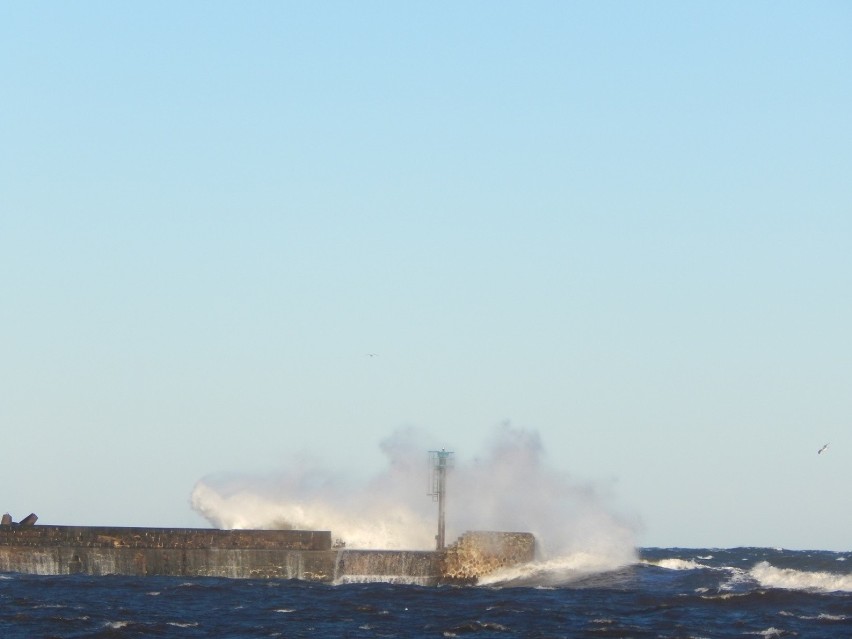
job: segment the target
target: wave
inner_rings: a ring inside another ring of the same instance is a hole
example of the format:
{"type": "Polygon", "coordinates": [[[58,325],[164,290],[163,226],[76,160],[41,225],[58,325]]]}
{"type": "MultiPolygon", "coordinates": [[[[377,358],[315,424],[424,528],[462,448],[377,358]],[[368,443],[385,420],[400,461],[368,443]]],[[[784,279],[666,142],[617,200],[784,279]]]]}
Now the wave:
{"type": "MultiPolygon", "coordinates": [[[[664,569],[675,572],[694,571],[706,571],[725,575],[724,579],[713,587],[709,585],[701,586],[697,591],[715,590],[719,591],[748,590],[753,587],[820,592],[852,592],[852,574],[823,570],[805,570],[801,565],[797,567],[779,567],[767,560],[756,561],[750,568],[734,566],[726,561],[717,565],[709,565],[690,558],[676,557],[644,558],[640,563],[646,566],[664,569]]],[[[776,563],[809,561],[813,568],[826,566],[826,558],[805,556],[802,552],[781,556],[783,552],[779,550],[776,563]]],[[[699,557],[706,560],[711,557],[699,557]]],[[[748,556],[740,558],[746,560],[748,556]]]]}
{"type": "Polygon", "coordinates": [[[813,572],[803,571],[787,568],[778,568],[765,561],[758,563],[749,571],[749,575],[762,586],[767,587],[794,590],[807,590],[825,592],[852,592],[852,574],[844,574],[825,572],[813,572]]]}
{"type": "Polygon", "coordinates": [[[835,622],[841,622],[850,619],[850,617],[846,615],[836,615],[825,613],[821,613],[813,615],[798,614],[783,610],[778,614],[783,617],[794,617],[803,620],[810,620],[835,622]]]}
{"type": "Polygon", "coordinates": [[[603,555],[586,552],[577,552],[547,560],[537,561],[505,568],[480,578],[478,585],[501,587],[508,586],[543,587],[554,587],[575,584],[592,576],[605,575],[612,575],[624,568],[633,564],[633,560],[627,560],[621,556],[603,555]]]}
{"type": "MultiPolygon", "coordinates": [[[[710,598],[723,598],[737,595],[738,591],[749,588],[755,581],[745,569],[728,565],[710,565],[690,559],[674,557],[657,559],[646,559],[641,561],[639,565],[659,569],[673,573],[696,573],[688,577],[684,577],[687,581],[677,581],[683,588],[687,582],[690,589],[694,592],[710,598]]],[[[713,559],[712,555],[697,557],[705,561],[713,559]]]]}
{"type": "Polygon", "coordinates": [[[653,560],[645,560],[643,563],[671,570],[685,570],[704,569],[709,567],[693,560],[689,560],[677,558],[665,558],[667,559],[653,560]]]}
{"type": "MultiPolygon", "coordinates": [[[[428,436],[414,429],[399,429],[380,444],[389,464],[375,475],[359,478],[344,472],[330,472],[318,461],[296,457],[275,472],[261,475],[217,473],[199,480],[192,490],[191,507],[216,528],[330,530],[335,540],[351,549],[428,550],[435,547],[436,515],[435,502],[422,493],[430,474],[424,458],[428,436]]],[[[535,535],[537,548],[549,558],[580,550],[604,554],[613,551],[634,554],[636,523],[610,510],[608,491],[578,480],[546,465],[539,434],[505,424],[494,430],[486,453],[468,461],[456,459],[449,474],[450,496],[446,513],[448,541],[470,530],[527,531],[535,535]]]]}

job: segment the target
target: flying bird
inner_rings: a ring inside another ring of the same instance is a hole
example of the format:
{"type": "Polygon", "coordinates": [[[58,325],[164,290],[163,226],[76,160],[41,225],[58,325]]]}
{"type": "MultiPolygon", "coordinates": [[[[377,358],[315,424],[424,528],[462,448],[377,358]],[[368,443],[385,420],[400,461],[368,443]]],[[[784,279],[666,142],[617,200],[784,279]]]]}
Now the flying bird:
{"type": "Polygon", "coordinates": [[[817,452],[819,453],[817,454],[821,454],[826,451],[829,446],[829,443],[827,443],[821,447],[817,452]]]}
{"type": "Polygon", "coordinates": [[[375,353],[366,353],[366,357],[367,356],[371,358],[375,357],[379,354],[375,353]]]}

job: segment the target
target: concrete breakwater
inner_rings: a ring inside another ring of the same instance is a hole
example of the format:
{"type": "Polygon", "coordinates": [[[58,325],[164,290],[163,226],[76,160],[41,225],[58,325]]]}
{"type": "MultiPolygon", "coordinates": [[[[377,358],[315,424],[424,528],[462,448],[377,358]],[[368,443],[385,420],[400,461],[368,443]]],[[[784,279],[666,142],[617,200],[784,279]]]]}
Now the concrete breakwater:
{"type": "Polygon", "coordinates": [[[186,529],[180,528],[93,527],[32,525],[27,527],[1,525],[0,530],[0,571],[47,575],[79,574],[98,575],[160,575],[164,576],[297,579],[322,582],[394,581],[425,584],[446,583],[475,583],[477,578],[500,568],[534,560],[535,540],[531,533],[491,532],[469,532],[442,551],[410,551],[333,548],[331,531],[186,529]]]}

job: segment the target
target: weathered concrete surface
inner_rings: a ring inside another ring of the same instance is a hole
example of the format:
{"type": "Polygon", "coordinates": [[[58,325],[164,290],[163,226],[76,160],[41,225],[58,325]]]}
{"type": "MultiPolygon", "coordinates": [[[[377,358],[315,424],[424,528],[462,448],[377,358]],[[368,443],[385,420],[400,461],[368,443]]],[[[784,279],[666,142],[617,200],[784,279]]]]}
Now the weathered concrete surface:
{"type": "Polygon", "coordinates": [[[475,583],[481,577],[507,567],[533,561],[535,554],[535,537],[530,533],[483,531],[471,531],[461,536],[458,541],[447,547],[440,557],[439,571],[442,581],[452,583],[475,583]]]}
{"type": "Polygon", "coordinates": [[[338,553],[335,568],[335,581],[346,583],[351,582],[379,581],[386,582],[402,581],[406,583],[416,583],[420,585],[431,585],[439,581],[439,552],[433,551],[374,550],[341,549],[338,553]]]}
{"type": "Polygon", "coordinates": [[[37,525],[29,527],[0,526],[0,546],[81,546],[93,548],[177,548],[184,549],[235,548],[309,550],[318,551],[331,549],[331,531],[267,530],[230,530],[183,528],[103,527],[73,526],[53,526],[37,525]]]}
{"type": "Polygon", "coordinates": [[[116,574],[120,575],[207,576],[238,578],[275,578],[330,582],[365,581],[402,581],[410,583],[475,583],[477,578],[502,567],[533,560],[535,543],[530,533],[469,532],[443,552],[333,549],[330,531],[178,529],[154,528],[41,526],[0,526],[0,571],[47,575],[81,574],[98,575],[116,574]]]}
{"type": "Polygon", "coordinates": [[[333,581],[336,553],[332,551],[279,551],[242,549],[236,550],[216,549],[200,550],[108,548],[79,548],[54,546],[41,548],[0,547],[0,572],[15,572],[46,575],[60,575],[67,574],[161,576],[295,579],[328,582],[333,581]]]}
{"type": "Polygon", "coordinates": [[[35,513],[30,513],[28,516],[21,520],[22,521],[18,524],[22,527],[27,527],[35,525],[38,518],[35,513]]]}
{"type": "Polygon", "coordinates": [[[178,529],[146,528],[45,526],[15,527],[0,526],[0,571],[48,575],[81,573],[95,575],[117,574],[136,575],[196,576],[288,578],[331,582],[337,553],[331,550],[331,533],[326,531],[178,529]]]}

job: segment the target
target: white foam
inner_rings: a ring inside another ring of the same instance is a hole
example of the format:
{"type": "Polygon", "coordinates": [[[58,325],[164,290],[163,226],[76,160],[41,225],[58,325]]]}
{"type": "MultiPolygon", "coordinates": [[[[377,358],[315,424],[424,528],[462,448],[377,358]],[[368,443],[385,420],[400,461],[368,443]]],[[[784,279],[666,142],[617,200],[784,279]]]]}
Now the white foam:
{"type": "Polygon", "coordinates": [[[692,560],[688,560],[676,558],[668,558],[655,561],[647,561],[648,564],[671,570],[677,570],[677,571],[698,569],[707,567],[692,560]]]}
{"type": "Polygon", "coordinates": [[[748,574],[764,587],[798,590],[813,590],[827,592],[834,592],[839,591],[852,592],[852,574],[841,574],[825,572],[811,572],[775,567],[764,561],[755,565],[748,574]]]}
{"type": "Polygon", "coordinates": [[[786,633],[779,629],[772,627],[762,631],[748,632],[744,634],[756,635],[768,638],[781,636],[786,633]]]}
{"type": "Polygon", "coordinates": [[[405,575],[356,575],[344,575],[335,580],[334,585],[351,584],[385,583],[403,585],[431,585],[434,579],[430,577],[425,577],[405,575]]]}
{"type": "Polygon", "coordinates": [[[786,611],[782,611],[778,614],[782,616],[793,617],[803,620],[839,621],[846,621],[849,617],[845,615],[833,615],[825,613],[821,613],[817,615],[801,615],[786,611]]]}
{"type": "Polygon", "coordinates": [[[503,585],[548,586],[570,583],[587,576],[615,571],[633,563],[622,556],[602,555],[586,552],[577,552],[545,561],[538,561],[502,569],[480,578],[477,584],[499,586],[503,585]]]}
{"type": "Polygon", "coordinates": [[[729,571],[730,574],[726,582],[720,585],[720,590],[727,591],[734,590],[742,583],[751,581],[752,579],[748,572],[740,568],[730,567],[724,567],[719,569],[729,571]]]}

